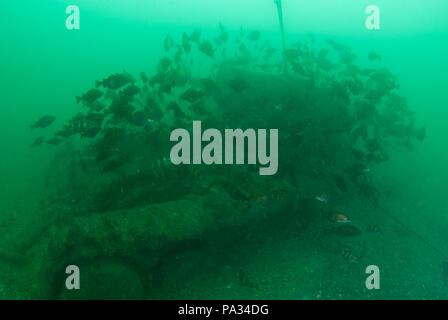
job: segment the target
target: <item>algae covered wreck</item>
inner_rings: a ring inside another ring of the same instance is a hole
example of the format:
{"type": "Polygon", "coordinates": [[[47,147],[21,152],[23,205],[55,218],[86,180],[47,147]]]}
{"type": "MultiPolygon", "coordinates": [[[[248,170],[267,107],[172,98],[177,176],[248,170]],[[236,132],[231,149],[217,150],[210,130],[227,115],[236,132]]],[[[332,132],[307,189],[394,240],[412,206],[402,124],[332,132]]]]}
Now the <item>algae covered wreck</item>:
{"type": "MultiPolygon", "coordinates": [[[[157,274],[167,268],[166,261],[186,250],[200,252],[197,267],[204,265],[210,249],[221,242],[215,235],[257,242],[266,226],[298,220],[296,232],[313,227],[310,222],[327,209],[315,197],[324,193],[343,202],[355,197],[377,200],[379,193],[367,171],[388,160],[391,148],[411,148],[424,138],[425,130],[416,126],[414,116],[405,99],[399,94],[397,78],[386,68],[357,65],[357,54],[350,48],[331,40],[319,43],[309,36],[282,50],[275,48],[257,31],[242,30],[233,35],[222,26],[215,37],[206,37],[198,30],[178,36],[168,35],[163,43],[165,52],[152,74],[144,71],[135,76],[125,71],[114,73],[97,82],[94,88],[78,96],[79,111],[55,133],[55,137],[64,141],[57,144],[58,153],[47,176],[48,193],[43,201],[41,226],[20,244],[5,245],[0,252],[0,268],[8,275],[0,281],[4,298],[157,298],[157,274]],[[201,121],[203,129],[254,128],[278,128],[278,170],[275,175],[259,175],[260,164],[208,165],[174,165],[170,159],[171,133],[177,128],[191,128],[192,121],[201,121]],[[95,274],[96,284],[81,292],[67,293],[64,289],[65,267],[73,263],[95,274]],[[123,279],[114,284],[100,279],[123,279]],[[31,279],[38,284],[30,287],[31,279]]],[[[254,283],[244,275],[242,283],[254,283]]]]}

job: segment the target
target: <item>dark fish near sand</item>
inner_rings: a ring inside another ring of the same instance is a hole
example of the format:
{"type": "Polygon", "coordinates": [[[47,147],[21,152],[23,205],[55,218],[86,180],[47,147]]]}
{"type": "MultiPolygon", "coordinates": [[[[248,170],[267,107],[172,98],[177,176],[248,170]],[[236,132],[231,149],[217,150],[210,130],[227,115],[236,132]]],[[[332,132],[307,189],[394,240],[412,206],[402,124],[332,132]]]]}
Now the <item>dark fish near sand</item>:
{"type": "Polygon", "coordinates": [[[94,124],[95,123],[90,122],[86,122],[86,123],[81,133],[81,138],[93,138],[101,131],[101,127],[94,124]]]}
{"type": "Polygon", "coordinates": [[[207,40],[202,42],[201,43],[198,47],[199,51],[211,58],[212,57],[214,56],[214,49],[211,42],[207,40]]]}
{"type": "Polygon", "coordinates": [[[151,120],[149,116],[149,113],[144,111],[136,111],[132,116],[132,123],[136,125],[137,126],[144,126],[147,122],[151,120]]]}
{"type": "Polygon", "coordinates": [[[126,101],[128,101],[132,100],[133,97],[140,92],[140,88],[135,85],[132,85],[128,86],[119,92],[119,96],[122,98],[126,98],[126,101]]]}
{"type": "Polygon", "coordinates": [[[40,145],[44,142],[44,138],[42,137],[40,137],[36,139],[30,146],[30,148],[32,148],[36,147],[40,145]]]}
{"type": "Polygon", "coordinates": [[[327,234],[333,234],[339,236],[348,237],[353,236],[357,236],[362,234],[362,231],[358,228],[352,225],[341,225],[330,228],[324,232],[327,234]]]}
{"type": "Polygon", "coordinates": [[[95,102],[98,99],[103,96],[104,93],[101,91],[97,89],[91,89],[81,96],[76,97],[76,102],[78,103],[82,101],[86,104],[91,104],[95,102]]]}
{"type": "Polygon", "coordinates": [[[62,139],[57,137],[53,137],[52,139],[46,141],[48,145],[49,144],[55,146],[59,145],[60,144],[65,140],[62,139]]]}
{"type": "Polygon", "coordinates": [[[341,52],[346,51],[350,49],[348,46],[335,42],[334,40],[328,39],[326,42],[328,43],[330,47],[336,51],[341,52]]]}
{"type": "Polygon", "coordinates": [[[242,78],[240,77],[235,77],[227,82],[227,85],[232,89],[237,92],[241,92],[245,90],[250,86],[248,82],[242,78]]]}
{"type": "Polygon", "coordinates": [[[382,58],[383,57],[379,54],[373,51],[371,51],[368,56],[368,58],[372,61],[378,60],[379,62],[382,58]]]}
{"type": "Polygon", "coordinates": [[[122,72],[124,73],[119,73],[113,74],[106,78],[101,81],[96,80],[96,87],[102,86],[106,88],[112,89],[114,90],[120,88],[129,83],[134,83],[135,81],[134,77],[130,74],[127,72],[122,72]]]}
{"type": "Polygon", "coordinates": [[[102,110],[107,106],[99,101],[96,101],[90,104],[89,105],[89,109],[92,111],[98,112],[102,110]]]}
{"type": "Polygon", "coordinates": [[[201,90],[193,89],[189,89],[183,93],[180,97],[183,100],[193,103],[203,98],[204,94],[205,93],[201,90]]]}
{"type": "Polygon", "coordinates": [[[65,125],[64,128],[56,132],[55,135],[61,137],[66,138],[71,136],[75,134],[76,132],[72,126],[70,125],[65,125]]]}
{"type": "Polygon", "coordinates": [[[41,118],[36,122],[32,125],[31,124],[30,129],[39,128],[45,128],[49,126],[55,121],[56,117],[52,116],[45,116],[41,118]]]}
{"type": "Polygon", "coordinates": [[[338,212],[330,212],[327,214],[327,218],[331,221],[339,224],[350,223],[351,221],[348,217],[348,216],[342,213],[338,212]]]}

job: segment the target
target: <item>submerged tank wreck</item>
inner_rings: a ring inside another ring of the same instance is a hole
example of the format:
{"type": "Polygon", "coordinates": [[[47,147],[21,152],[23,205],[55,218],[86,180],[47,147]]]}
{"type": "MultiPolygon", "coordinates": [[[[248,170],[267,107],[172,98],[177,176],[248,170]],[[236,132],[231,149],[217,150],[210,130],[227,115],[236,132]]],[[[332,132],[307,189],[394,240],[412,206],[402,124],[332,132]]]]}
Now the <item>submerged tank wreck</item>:
{"type": "Polygon", "coordinates": [[[164,43],[165,54],[158,63],[155,74],[115,73],[96,83],[95,88],[78,96],[80,111],[54,135],[64,141],[57,145],[58,151],[47,177],[47,195],[42,204],[40,224],[22,242],[5,244],[0,251],[0,268],[4,276],[0,281],[2,298],[112,298],[127,299],[159,297],[154,279],[169,257],[185,250],[197,250],[202,256],[196,264],[203,264],[210,247],[217,246],[216,235],[225,233],[229,238],[241,239],[242,234],[263,236],[262,229],[270,225],[282,225],[285,231],[292,219],[299,219],[298,233],[322,212],[323,192],[343,202],[355,197],[377,199],[380,194],[366,172],[388,160],[391,147],[411,148],[425,137],[425,130],[416,126],[414,116],[404,97],[400,96],[396,77],[386,68],[357,65],[357,54],[350,48],[331,40],[319,44],[310,36],[282,50],[275,48],[259,34],[242,29],[238,35],[232,35],[221,25],[218,34],[209,40],[198,30],[181,36],[179,41],[168,35],[164,43]],[[170,160],[170,133],[177,128],[190,128],[194,120],[201,120],[203,128],[274,128],[278,129],[278,173],[270,176],[259,176],[259,165],[208,166],[173,165],[170,160]],[[83,291],[70,293],[63,289],[66,265],[79,264],[95,284],[83,291]]]}

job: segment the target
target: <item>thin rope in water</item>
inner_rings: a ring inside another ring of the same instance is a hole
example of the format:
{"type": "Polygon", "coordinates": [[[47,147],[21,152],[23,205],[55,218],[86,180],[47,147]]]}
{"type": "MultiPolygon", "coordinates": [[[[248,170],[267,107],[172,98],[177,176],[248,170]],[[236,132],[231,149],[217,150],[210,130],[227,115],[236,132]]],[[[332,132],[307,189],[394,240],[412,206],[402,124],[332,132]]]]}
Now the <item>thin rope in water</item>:
{"type": "Polygon", "coordinates": [[[285,40],[285,36],[283,19],[282,4],[281,0],[275,0],[275,3],[277,7],[278,16],[279,20],[281,33],[282,37],[282,44],[283,50],[284,52],[286,47],[285,40]]]}
{"type": "Polygon", "coordinates": [[[431,243],[418,233],[417,232],[413,230],[402,221],[394,215],[388,210],[373,201],[371,201],[372,205],[379,209],[390,218],[404,229],[415,236],[417,238],[423,243],[443,258],[448,260],[448,256],[431,243]]]}

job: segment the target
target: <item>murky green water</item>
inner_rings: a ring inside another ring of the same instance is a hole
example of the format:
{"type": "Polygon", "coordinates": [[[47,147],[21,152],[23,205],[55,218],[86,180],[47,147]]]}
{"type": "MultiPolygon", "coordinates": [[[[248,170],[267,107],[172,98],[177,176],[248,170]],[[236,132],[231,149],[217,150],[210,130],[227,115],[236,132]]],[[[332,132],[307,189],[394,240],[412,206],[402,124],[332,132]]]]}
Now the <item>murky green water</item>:
{"type": "Polygon", "coordinates": [[[367,1],[282,1],[286,47],[283,51],[276,4],[272,0],[218,1],[62,0],[58,1],[5,1],[1,3],[0,101],[0,229],[0,297],[4,299],[77,299],[446,299],[448,295],[448,204],[446,198],[446,102],[448,41],[447,4],[443,1],[376,1],[380,14],[380,31],[365,28],[367,1]],[[226,129],[247,129],[246,146],[227,149],[226,129]],[[68,30],[66,24],[68,5],[79,7],[80,29],[68,30]],[[380,290],[366,288],[367,266],[378,266],[380,290]],[[80,290],[66,289],[75,283],[69,264],[81,273],[80,290]],[[184,162],[175,166],[172,149],[178,142],[182,152],[174,154],[184,162]],[[267,129],[266,154],[260,151],[263,145],[259,129],[267,129]],[[184,129],[182,139],[169,139],[175,129],[184,129]],[[193,121],[201,121],[201,133],[195,137],[193,121]],[[271,165],[277,169],[265,176],[260,169],[271,165]]]}

